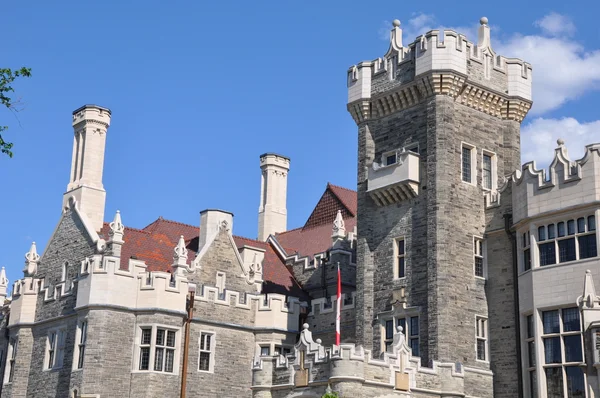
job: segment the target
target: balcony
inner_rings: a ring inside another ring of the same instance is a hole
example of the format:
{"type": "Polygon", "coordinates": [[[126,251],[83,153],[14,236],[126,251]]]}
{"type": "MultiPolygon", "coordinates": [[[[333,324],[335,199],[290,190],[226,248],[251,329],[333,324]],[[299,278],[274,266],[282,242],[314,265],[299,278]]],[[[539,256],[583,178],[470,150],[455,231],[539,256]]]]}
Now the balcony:
{"type": "Polygon", "coordinates": [[[384,206],[410,199],[418,196],[419,182],[419,155],[410,151],[396,151],[398,152],[383,154],[382,159],[387,164],[383,166],[375,162],[368,172],[367,192],[379,207],[384,206]]]}

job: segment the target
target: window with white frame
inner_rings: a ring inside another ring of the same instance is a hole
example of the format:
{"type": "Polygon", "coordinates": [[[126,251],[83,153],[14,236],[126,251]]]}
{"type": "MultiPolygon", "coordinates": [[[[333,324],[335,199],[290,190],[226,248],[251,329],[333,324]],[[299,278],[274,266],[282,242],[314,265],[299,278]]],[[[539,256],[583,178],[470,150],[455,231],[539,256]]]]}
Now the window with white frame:
{"type": "Polygon", "coordinates": [[[478,237],[473,237],[473,245],[474,267],[474,273],[476,277],[485,278],[484,240],[478,237]]]}
{"type": "Polygon", "coordinates": [[[406,268],[405,257],[406,253],[405,248],[405,242],[404,238],[398,238],[394,240],[395,249],[394,247],[395,257],[395,274],[396,278],[402,278],[406,277],[406,268]]]}
{"type": "Polygon", "coordinates": [[[522,248],[522,253],[523,271],[527,271],[531,269],[531,262],[530,239],[530,232],[528,231],[523,233],[522,234],[522,242],[521,240],[522,248]]]}
{"type": "Polygon", "coordinates": [[[397,163],[397,151],[395,150],[383,154],[382,156],[382,160],[383,166],[389,166],[394,164],[397,163]]]}
{"type": "Polygon", "coordinates": [[[138,369],[141,371],[152,371],[159,372],[174,373],[175,369],[175,362],[177,330],[156,326],[140,327],[139,342],[139,358],[138,369]]]}
{"type": "Polygon", "coordinates": [[[540,266],[550,265],[594,257],[598,255],[597,251],[596,232],[596,222],[594,214],[586,217],[580,217],[541,226],[538,227],[538,240],[539,258],[540,266]]]}
{"type": "Polygon", "coordinates": [[[7,383],[12,383],[14,376],[16,360],[18,344],[18,341],[16,337],[10,338],[9,345],[7,355],[7,360],[5,369],[5,373],[4,382],[7,383]]]}
{"type": "Polygon", "coordinates": [[[476,356],[477,360],[482,361],[488,361],[488,339],[487,322],[487,318],[476,316],[476,356]]]}
{"type": "Polygon", "coordinates": [[[63,364],[64,354],[65,350],[66,330],[62,329],[55,329],[48,332],[47,340],[46,363],[46,370],[61,368],[63,364]]]}
{"type": "Polygon", "coordinates": [[[488,151],[484,151],[482,155],[482,188],[489,190],[495,189],[497,184],[496,175],[497,161],[496,155],[488,151]]]}
{"type": "Polygon", "coordinates": [[[208,372],[214,372],[214,367],[215,343],[214,333],[210,332],[201,332],[200,338],[199,349],[199,371],[208,372]]]}
{"type": "Polygon", "coordinates": [[[270,345],[261,345],[260,348],[260,356],[270,356],[270,345]]]}
{"type": "Polygon", "coordinates": [[[474,184],[476,180],[475,181],[475,176],[476,166],[474,161],[475,157],[475,147],[471,145],[463,143],[461,149],[461,178],[463,182],[474,184]]]}
{"type": "Polygon", "coordinates": [[[77,333],[77,337],[75,349],[75,355],[74,357],[76,361],[76,369],[82,369],[83,367],[87,337],[87,329],[88,325],[87,321],[83,321],[79,323],[77,333]]]}
{"type": "Polygon", "coordinates": [[[536,361],[535,341],[534,324],[534,320],[533,315],[528,315],[526,318],[526,337],[527,351],[526,366],[529,378],[529,384],[530,398],[538,398],[537,389],[536,361]]]}
{"type": "Polygon", "coordinates": [[[412,316],[414,317],[400,318],[397,319],[397,326],[401,326],[405,335],[408,346],[411,348],[413,356],[419,356],[419,316],[412,316]]]}
{"type": "Polygon", "coordinates": [[[585,377],[581,365],[583,361],[583,344],[581,330],[581,325],[578,307],[573,307],[546,311],[542,311],[542,338],[544,354],[544,372],[546,384],[546,398],[585,397],[585,377]]]}

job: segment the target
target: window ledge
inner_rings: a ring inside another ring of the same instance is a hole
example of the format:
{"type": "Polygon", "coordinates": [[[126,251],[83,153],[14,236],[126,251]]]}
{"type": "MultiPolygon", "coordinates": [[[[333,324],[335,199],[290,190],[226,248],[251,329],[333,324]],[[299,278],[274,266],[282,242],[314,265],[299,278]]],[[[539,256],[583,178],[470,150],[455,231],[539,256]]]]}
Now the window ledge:
{"type": "Polygon", "coordinates": [[[131,373],[138,374],[157,374],[169,376],[177,376],[179,375],[178,372],[164,372],[160,371],[144,370],[132,370],[131,373]]]}
{"type": "Polygon", "coordinates": [[[200,373],[210,374],[214,374],[214,370],[212,371],[209,370],[209,371],[197,369],[197,372],[200,373]]]}

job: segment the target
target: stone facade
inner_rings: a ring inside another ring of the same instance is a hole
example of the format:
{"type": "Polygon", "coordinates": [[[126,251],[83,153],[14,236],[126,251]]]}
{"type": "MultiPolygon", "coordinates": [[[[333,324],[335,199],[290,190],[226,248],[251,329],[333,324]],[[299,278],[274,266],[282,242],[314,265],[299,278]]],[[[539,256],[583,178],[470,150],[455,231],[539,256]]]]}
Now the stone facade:
{"type": "Polygon", "coordinates": [[[600,303],[593,277],[600,269],[596,223],[600,216],[600,145],[589,145],[583,159],[572,162],[561,139],[548,175],[529,162],[520,170],[520,124],[531,105],[531,65],[494,54],[486,18],[481,19],[477,44],[457,32],[430,31],[404,47],[399,21],[394,21],[388,52],[381,58],[357,64],[348,70],[348,109],[358,128],[357,192],[329,184],[303,227],[287,230],[286,190],[290,159],[271,153],[260,156],[261,186],[257,240],[233,235],[233,213],[211,209],[200,212],[200,227],[159,219],[141,229],[125,227],[118,211],[111,223],[104,223],[103,161],[111,111],[89,104],[73,112],[74,139],[72,164],[62,215],[41,257],[34,242],[25,257],[24,277],[15,282],[9,299],[5,271],[0,272],[0,298],[4,299],[0,324],[1,397],[176,397],[182,388],[188,397],[320,397],[331,390],[341,397],[522,397],[568,396],[592,398],[600,393],[599,367],[600,303]],[[335,345],[338,316],[342,343],[335,345]]]}

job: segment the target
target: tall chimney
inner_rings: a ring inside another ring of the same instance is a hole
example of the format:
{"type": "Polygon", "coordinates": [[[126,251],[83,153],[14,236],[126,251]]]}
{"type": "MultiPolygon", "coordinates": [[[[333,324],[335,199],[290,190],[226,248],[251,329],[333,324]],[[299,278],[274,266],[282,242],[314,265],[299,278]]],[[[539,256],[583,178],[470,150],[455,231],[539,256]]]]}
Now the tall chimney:
{"type": "Polygon", "coordinates": [[[272,153],[266,153],[260,156],[260,165],[262,173],[261,180],[261,192],[258,222],[258,240],[265,241],[269,235],[285,231],[287,227],[287,211],[286,207],[287,193],[287,176],[289,171],[290,159],[286,157],[272,153]]]}
{"type": "Polygon", "coordinates": [[[111,113],[109,109],[94,105],[86,105],[73,112],[73,123],[74,135],[73,150],[70,179],[66,192],[63,197],[63,208],[67,206],[70,196],[75,197],[78,209],[87,216],[96,231],[100,231],[103,225],[106,193],[103,186],[102,181],[106,135],[111,119],[111,113]]]}

